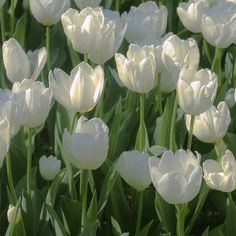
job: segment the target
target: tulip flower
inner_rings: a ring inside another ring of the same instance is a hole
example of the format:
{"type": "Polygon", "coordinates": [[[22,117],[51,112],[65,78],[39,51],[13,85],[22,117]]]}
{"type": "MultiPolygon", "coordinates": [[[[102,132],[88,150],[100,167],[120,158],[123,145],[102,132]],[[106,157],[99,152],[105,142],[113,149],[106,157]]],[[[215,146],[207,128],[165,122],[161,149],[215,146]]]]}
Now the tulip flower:
{"type": "Polygon", "coordinates": [[[12,38],[7,41],[5,41],[2,48],[3,52],[3,60],[6,71],[7,76],[9,80],[13,83],[16,82],[20,82],[24,79],[28,78],[29,79],[36,80],[41,72],[46,62],[47,54],[46,50],[43,46],[40,50],[30,51],[26,54],[18,42],[13,38],[12,38]]]}
{"type": "Polygon", "coordinates": [[[194,199],[198,193],[200,189],[202,180],[202,170],[200,164],[200,154],[196,152],[196,157],[191,151],[179,150],[175,153],[170,151],[166,151],[163,155],[161,159],[152,156],[149,160],[149,165],[152,182],[156,189],[165,201],[171,204],[179,204],[186,203],[194,199]]]}
{"type": "Polygon", "coordinates": [[[94,118],[90,120],[82,116],[78,121],[76,126],[75,133],[70,134],[65,128],[63,135],[63,144],[64,150],[72,165],[79,169],[88,170],[94,170],[100,167],[107,158],[108,148],[108,134],[109,130],[106,124],[102,120],[98,118],[94,118]]]}
{"type": "Polygon", "coordinates": [[[225,97],[225,101],[230,109],[231,108],[234,106],[234,105],[236,101],[235,98],[235,89],[233,88],[231,88],[226,92],[225,97]]]}
{"type": "Polygon", "coordinates": [[[61,165],[61,161],[56,159],[56,157],[53,157],[52,155],[48,157],[44,156],[42,156],[39,160],[39,170],[41,175],[45,180],[50,181],[54,179],[56,175],[60,172],[61,165]]]}
{"type": "Polygon", "coordinates": [[[177,8],[177,12],[180,19],[185,28],[194,33],[200,33],[201,31],[201,22],[204,11],[208,6],[207,1],[201,0],[191,0],[188,2],[181,2],[177,8]]]}
{"type": "Polygon", "coordinates": [[[46,1],[42,0],[29,0],[31,12],[35,19],[40,23],[46,26],[50,26],[55,24],[59,21],[62,14],[63,13],[70,7],[70,0],[59,0],[61,1],[55,0],[46,1]]]}
{"type": "Polygon", "coordinates": [[[0,142],[1,146],[0,157],[0,167],[2,167],[4,159],[9,149],[10,145],[10,128],[9,123],[6,117],[0,119],[0,142]]]}
{"type": "MultiPolygon", "coordinates": [[[[13,223],[13,218],[15,213],[16,207],[11,204],[10,203],[7,213],[7,217],[9,224],[13,223]]],[[[22,217],[21,214],[20,209],[19,207],[16,217],[15,224],[19,222],[20,221],[22,217]]]]}
{"type": "Polygon", "coordinates": [[[23,118],[22,125],[23,125],[29,128],[34,128],[39,126],[44,123],[49,113],[52,96],[52,92],[50,88],[45,88],[45,85],[41,82],[37,81],[35,82],[31,80],[25,79],[20,83],[18,82],[13,83],[12,92],[16,94],[18,94],[24,92],[23,103],[23,118]]]}
{"type": "Polygon", "coordinates": [[[220,162],[211,159],[204,161],[203,166],[204,178],[206,182],[207,185],[212,189],[213,189],[224,192],[231,192],[235,190],[236,188],[236,163],[235,158],[233,154],[230,150],[226,150],[226,151],[222,158],[220,162]]]}
{"type": "Polygon", "coordinates": [[[100,5],[101,1],[102,0],[74,0],[76,4],[79,9],[83,9],[87,7],[91,7],[94,8],[100,5]]]}
{"type": "Polygon", "coordinates": [[[132,91],[139,93],[146,93],[150,91],[154,88],[155,84],[156,74],[156,69],[155,56],[153,51],[155,47],[146,47],[148,46],[141,47],[137,45],[131,44],[127,53],[127,58],[121,54],[117,53],[115,56],[119,77],[121,81],[126,87],[132,91]]]}
{"type": "Polygon", "coordinates": [[[184,67],[180,73],[179,80],[177,86],[177,91],[178,99],[180,107],[184,110],[185,113],[195,116],[200,114],[204,112],[209,109],[212,105],[216,96],[218,81],[216,74],[207,69],[202,69],[198,71],[194,68],[185,69],[184,67]]]}
{"type": "Polygon", "coordinates": [[[148,154],[139,152],[134,150],[135,151],[123,152],[120,156],[117,165],[117,170],[122,178],[126,181],[125,182],[138,191],[142,191],[146,188],[151,184],[151,180],[149,171],[149,167],[148,162],[149,158],[148,154]]]}
{"type": "Polygon", "coordinates": [[[96,105],[102,93],[104,84],[104,72],[102,67],[98,66],[94,69],[88,64],[82,62],[76,67],[72,71],[70,76],[60,69],[56,69],[52,72],[50,72],[49,77],[50,88],[52,89],[54,98],[63,106],[67,109],[76,112],[82,113],[87,112],[93,109],[96,105]]]}
{"type": "Polygon", "coordinates": [[[125,36],[126,40],[130,43],[141,43],[145,41],[155,40],[161,37],[164,33],[166,29],[167,23],[167,14],[168,16],[167,7],[163,6],[158,7],[156,3],[152,1],[148,1],[141,4],[137,7],[131,7],[129,13],[123,13],[122,16],[123,20],[128,24],[127,31],[125,36]]]}
{"type": "MultiPolygon", "coordinates": [[[[197,138],[203,142],[210,143],[215,143],[224,137],[227,131],[229,125],[231,121],[230,112],[226,102],[220,102],[217,107],[217,108],[213,105],[205,112],[195,117],[194,125],[193,129],[193,133],[197,138]]],[[[190,115],[186,115],[185,120],[188,131],[190,128],[190,123],[191,117],[190,115]]]]}
{"type": "Polygon", "coordinates": [[[64,31],[68,39],[72,44],[74,50],[80,53],[88,54],[89,59],[93,62],[97,64],[103,64],[113,56],[120,46],[124,36],[126,29],[125,23],[121,21],[118,13],[113,12],[109,10],[104,10],[101,8],[97,8],[93,9],[88,7],[84,9],[79,13],[78,10],[70,9],[62,15],[61,19],[64,31]]]}

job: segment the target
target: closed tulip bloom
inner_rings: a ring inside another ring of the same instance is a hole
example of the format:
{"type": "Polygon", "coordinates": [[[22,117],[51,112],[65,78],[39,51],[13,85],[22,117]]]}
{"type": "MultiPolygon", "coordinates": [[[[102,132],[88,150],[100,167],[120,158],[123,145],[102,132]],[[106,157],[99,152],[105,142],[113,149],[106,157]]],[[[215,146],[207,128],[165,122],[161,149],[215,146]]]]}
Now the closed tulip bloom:
{"type": "Polygon", "coordinates": [[[10,145],[10,128],[9,123],[6,117],[0,119],[0,167],[2,167],[4,159],[9,149],[10,145]]]}
{"type": "Polygon", "coordinates": [[[6,73],[8,78],[12,83],[17,82],[21,82],[22,80],[27,78],[30,79],[36,80],[41,72],[46,62],[47,57],[47,53],[45,48],[44,47],[39,50],[36,50],[33,52],[30,51],[26,54],[18,42],[13,38],[12,38],[3,43],[3,48],[2,46],[3,54],[3,60],[6,71],[6,73]]]}
{"type": "Polygon", "coordinates": [[[76,67],[72,71],[70,76],[60,69],[56,69],[52,72],[50,72],[49,77],[50,88],[52,89],[54,98],[63,106],[67,109],[76,112],[82,113],[87,112],[93,109],[96,105],[102,93],[104,84],[104,72],[102,66],[97,66],[94,70],[90,65],[86,63],[82,62],[76,67]]]}
{"type": "MultiPolygon", "coordinates": [[[[197,138],[203,142],[208,143],[215,143],[224,137],[228,129],[228,127],[231,121],[230,112],[226,102],[220,102],[216,108],[213,104],[206,112],[205,112],[195,117],[193,132],[193,133],[197,138]]],[[[191,117],[190,115],[186,115],[185,120],[188,131],[190,128],[190,123],[191,117]]]]}
{"type": "Polygon", "coordinates": [[[177,8],[177,12],[180,19],[185,28],[192,32],[196,33],[200,33],[201,31],[201,22],[204,10],[208,5],[206,1],[204,0],[191,0],[189,1],[180,3],[178,7],[177,8]]]}
{"type": "Polygon", "coordinates": [[[226,150],[225,154],[223,156],[220,161],[220,162],[211,159],[204,161],[203,166],[204,178],[208,186],[212,189],[224,192],[231,192],[235,190],[236,188],[236,163],[235,158],[231,151],[230,150],[226,150]]]}
{"type": "Polygon", "coordinates": [[[198,193],[200,189],[202,180],[202,170],[200,164],[200,154],[196,153],[196,158],[191,151],[179,150],[175,154],[170,151],[166,151],[163,155],[161,159],[155,158],[153,157],[149,159],[149,165],[152,182],[158,192],[162,197],[165,201],[171,204],[179,204],[186,203],[194,199],[198,193]]]}
{"type": "Polygon", "coordinates": [[[177,92],[179,104],[183,111],[188,114],[196,116],[204,112],[209,109],[212,105],[216,96],[218,81],[216,74],[211,72],[209,69],[202,69],[198,71],[194,68],[190,68],[188,69],[182,69],[180,74],[178,83],[177,88],[177,92]]]}
{"type": "Polygon", "coordinates": [[[91,7],[94,8],[100,5],[101,1],[102,0],[74,0],[76,4],[79,9],[83,9],[87,7],[91,7]]]}
{"type": "Polygon", "coordinates": [[[125,36],[126,40],[130,43],[141,43],[148,40],[154,40],[160,38],[164,33],[166,29],[167,23],[167,15],[168,17],[167,7],[163,6],[158,7],[156,3],[152,1],[148,1],[141,4],[137,7],[131,7],[129,13],[123,12],[122,17],[127,24],[128,24],[127,31],[125,36]]]}
{"type": "Polygon", "coordinates": [[[142,191],[146,188],[151,184],[151,179],[149,171],[149,166],[148,162],[149,158],[148,154],[139,152],[134,150],[135,151],[123,152],[120,156],[117,165],[117,170],[120,175],[125,181],[130,186],[138,191],[142,191]]]}
{"type": "Polygon", "coordinates": [[[61,1],[55,0],[46,0],[48,1],[42,0],[29,0],[31,12],[35,19],[40,23],[46,26],[50,26],[55,24],[59,21],[62,14],[63,13],[70,7],[70,0],[59,0],[61,1]]]}
{"type": "Polygon", "coordinates": [[[150,91],[154,88],[155,84],[156,74],[156,67],[155,56],[152,50],[148,46],[141,47],[137,45],[131,44],[127,53],[127,58],[118,52],[115,57],[119,77],[121,81],[126,87],[132,91],[139,93],[146,93],[150,91]]]}
{"type": "Polygon", "coordinates": [[[219,1],[217,4],[204,10],[204,12],[201,24],[201,29],[203,36],[211,45],[216,47],[219,48],[225,48],[229,47],[232,43],[236,43],[236,39],[235,35],[236,29],[236,2],[230,1],[219,1]]]}
{"type": "Polygon", "coordinates": [[[23,125],[29,128],[34,128],[39,126],[43,124],[45,121],[49,113],[52,96],[52,92],[50,88],[46,88],[44,84],[41,82],[37,81],[35,82],[31,80],[25,79],[21,82],[22,83],[17,82],[13,84],[12,91],[12,92],[17,94],[23,92],[24,92],[23,103],[23,118],[22,125],[23,125]]]}
{"type": "Polygon", "coordinates": [[[94,118],[90,120],[82,116],[78,121],[76,126],[75,133],[70,134],[66,128],[63,134],[63,144],[64,150],[72,165],[79,169],[90,170],[94,170],[99,168],[107,158],[108,148],[108,134],[109,130],[106,124],[102,120],[98,118],[94,118]]]}
{"type": "Polygon", "coordinates": [[[182,67],[188,68],[191,67],[198,68],[200,57],[199,49],[197,43],[194,39],[190,38],[186,40],[182,40],[176,35],[170,35],[166,39],[161,46],[160,54],[155,56],[161,58],[161,63],[157,63],[157,67],[159,70],[161,77],[160,87],[161,91],[167,93],[172,91],[176,89],[179,76],[182,67]]]}
{"type": "MultiPolygon", "coordinates": [[[[14,214],[15,214],[16,207],[11,204],[10,203],[7,213],[7,217],[9,224],[13,223],[14,214]]],[[[20,209],[19,207],[16,217],[15,224],[16,224],[20,221],[22,217],[21,214],[20,209]]]]}
{"type": "Polygon", "coordinates": [[[56,159],[56,157],[52,156],[46,157],[47,156],[42,156],[39,160],[39,170],[41,175],[45,180],[49,181],[53,180],[60,171],[61,165],[61,161],[56,159]]]}

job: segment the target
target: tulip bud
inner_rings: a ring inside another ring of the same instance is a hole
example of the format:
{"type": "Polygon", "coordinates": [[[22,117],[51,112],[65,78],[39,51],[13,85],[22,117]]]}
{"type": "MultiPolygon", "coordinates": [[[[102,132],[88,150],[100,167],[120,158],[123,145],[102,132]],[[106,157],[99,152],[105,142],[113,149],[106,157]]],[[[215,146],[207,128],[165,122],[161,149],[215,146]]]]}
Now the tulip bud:
{"type": "Polygon", "coordinates": [[[0,168],[2,167],[4,159],[9,149],[10,145],[10,130],[9,123],[6,117],[0,119],[0,168]]]}
{"type": "Polygon", "coordinates": [[[149,171],[149,167],[148,162],[149,156],[145,153],[141,153],[137,151],[133,150],[135,151],[123,152],[119,158],[117,165],[117,170],[122,178],[126,181],[125,182],[138,191],[142,191],[146,188],[151,184],[151,180],[149,171]]]}
{"type": "MultiPolygon", "coordinates": [[[[215,143],[224,137],[227,131],[229,125],[231,121],[230,112],[226,102],[220,102],[217,107],[217,108],[213,105],[205,112],[195,117],[193,132],[193,133],[197,138],[203,142],[208,143],[215,143]]],[[[188,130],[190,130],[190,123],[191,117],[190,115],[186,115],[185,119],[186,125],[188,130]]]]}
{"type": "Polygon", "coordinates": [[[91,7],[94,8],[100,5],[101,1],[102,0],[74,0],[76,4],[79,9],[83,9],[87,7],[91,7]]]}
{"type": "Polygon", "coordinates": [[[16,82],[21,82],[22,80],[27,78],[30,79],[36,80],[41,72],[46,62],[47,56],[46,48],[41,48],[40,50],[36,50],[33,52],[29,51],[26,56],[24,51],[18,42],[13,38],[12,38],[3,43],[3,48],[2,46],[3,54],[3,60],[6,71],[7,76],[9,80],[13,83],[16,82]]]}
{"type": "Polygon", "coordinates": [[[70,7],[70,0],[59,0],[61,1],[55,0],[48,1],[40,0],[30,0],[30,6],[31,12],[35,19],[40,23],[46,26],[50,26],[55,24],[59,21],[62,14],[63,13],[70,7]]]}
{"type": "Polygon", "coordinates": [[[148,46],[140,47],[137,45],[131,44],[127,53],[127,58],[121,54],[117,53],[115,56],[119,77],[121,81],[126,87],[132,91],[139,93],[146,93],[153,89],[155,85],[156,73],[156,69],[155,56],[153,52],[154,48],[153,46],[147,47],[148,46]]]}
{"type": "Polygon", "coordinates": [[[24,92],[23,101],[23,119],[22,124],[27,127],[30,128],[34,128],[39,126],[44,123],[48,115],[50,108],[51,100],[52,96],[52,92],[50,88],[45,88],[44,84],[41,82],[37,81],[35,82],[31,80],[25,79],[20,83],[18,82],[13,83],[12,92],[16,94],[18,94],[24,92]]]}
{"type": "Polygon", "coordinates": [[[56,69],[52,72],[50,72],[49,76],[49,80],[50,88],[52,89],[54,98],[63,106],[67,109],[76,112],[84,113],[89,111],[93,109],[96,105],[102,93],[104,84],[104,72],[102,66],[97,66],[94,70],[90,65],[86,63],[82,62],[78,66],[74,68],[69,77],[65,72],[60,69],[56,69]]]}
{"type": "Polygon", "coordinates": [[[212,105],[216,96],[218,80],[216,74],[207,69],[202,69],[198,71],[194,68],[184,69],[180,73],[179,79],[177,87],[177,91],[178,99],[180,107],[184,110],[185,113],[196,116],[204,112],[209,109],[212,105]]]}
{"type": "Polygon", "coordinates": [[[99,118],[94,118],[89,120],[83,116],[78,120],[75,133],[70,134],[65,128],[63,135],[63,144],[64,150],[72,165],[79,169],[90,170],[94,170],[100,167],[107,158],[108,148],[108,134],[109,130],[105,123],[99,118]]]}
{"type": "Polygon", "coordinates": [[[128,25],[127,30],[125,37],[127,41],[131,44],[132,43],[141,43],[147,41],[154,40],[160,38],[164,33],[166,29],[167,23],[167,14],[168,16],[167,7],[163,6],[158,7],[156,3],[152,1],[148,1],[141,4],[137,7],[131,7],[129,13],[123,12],[122,17],[128,25]]]}
{"type": "Polygon", "coordinates": [[[202,180],[202,170],[200,164],[200,154],[196,152],[196,158],[191,151],[179,150],[175,154],[170,151],[166,151],[163,155],[161,159],[156,158],[152,157],[149,160],[149,165],[152,182],[156,189],[165,201],[171,204],[179,204],[186,203],[194,199],[198,193],[200,189],[202,180]]]}
{"type": "MultiPolygon", "coordinates": [[[[13,219],[16,208],[11,204],[10,204],[7,212],[7,216],[9,224],[13,223],[13,219]]],[[[21,216],[20,209],[18,209],[17,215],[16,217],[15,224],[19,222],[21,220],[21,216]]]]}
{"type": "Polygon", "coordinates": [[[39,160],[39,170],[41,175],[45,180],[49,181],[53,180],[60,171],[61,165],[61,161],[56,159],[56,157],[50,156],[47,158],[46,156],[42,156],[39,160]]]}
{"type": "Polygon", "coordinates": [[[230,150],[226,150],[226,151],[219,163],[218,161],[210,159],[205,161],[204,160],[203,166],[204,178],[206,182],[207,185],[212,189],[213,189],[224,192],[231,192],[235,190],[236,188],[236,163],[235,158],[233,154],[230,150]]]}

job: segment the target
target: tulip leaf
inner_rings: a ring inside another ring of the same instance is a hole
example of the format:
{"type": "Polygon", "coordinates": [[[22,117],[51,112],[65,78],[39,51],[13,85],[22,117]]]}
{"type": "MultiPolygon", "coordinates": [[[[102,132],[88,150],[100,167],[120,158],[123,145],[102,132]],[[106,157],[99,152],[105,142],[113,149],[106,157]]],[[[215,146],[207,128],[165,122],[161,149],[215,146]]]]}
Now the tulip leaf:
{"type": "Polygon", "coordinates": [[[97,215],[98,217],[97,210],[97,196],[96,191],[95,191],[92,198],[90,205],[87,212],[86,223],[87,224],[89,224],[97,220],[97,215]]]}
{"type": "Polygon", "coordinates": [[[25,37],[27,22],[27,13],[25,12],[19,19],[16,24],[14,35],[14,38],[18,41],[20,45],[24,48],[25,42],[25,37]]]}
{"type": "Polygon", "coordinates": [[[139,233],[139,236],[148,236],[149,231],[153,223],[153,221],[151,221],[144,227],[143,228],[139,233]]]}
{"type": "Polygon", "coordinates": [[[92,236],[96,235],[97,228],[98,226],[98,221],[96,221],[86,226],[81,234],[78,235],[80,236],[92,236]]]}
{"type": "Polygon", "coordinates": [[[111,216],[111,222],[113,230],[113,235],[121,235],[122,233],[119,223],[111,216]]]}
{"type": "MultiPolygon", "coordinates": [[[[226,235],[236,235],[236,226],[235,222],[236,216],[236,207],[234,202],[232,198],[233,197],[229,197],[228,199],[227,197],[226,208],[226,223],[225,221],[226,229],[226,235]]],[[[231,193],[228,194],[231,196],[231,193]]]]}

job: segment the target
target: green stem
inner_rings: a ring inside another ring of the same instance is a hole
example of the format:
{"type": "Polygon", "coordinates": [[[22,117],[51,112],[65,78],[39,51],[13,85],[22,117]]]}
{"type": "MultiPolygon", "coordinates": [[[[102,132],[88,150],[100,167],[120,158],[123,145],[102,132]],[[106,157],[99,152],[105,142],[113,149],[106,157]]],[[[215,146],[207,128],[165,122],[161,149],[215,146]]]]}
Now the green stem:
{"type": "Polygon", "coordinates": [[[49,72],[51,67],[51,62],[50,47],[50,26],[46,26],[46,42],[47,58],[47,68],[49,72]]]}
{"type": "Polygon", "coordinates": [[[222,56],[223,52],[222,49],[218,48],[215,48],[215,53],[214,58],[212,64],[211,70],[216,73],[219,79],[219,83],[220,82],[221,76],[221,66],[222,56]]]}
{"type": "Polygon", "coordinates": [[[80,175],[80,189],[81,199],[82,207],[81,224],[81,231],[82,233],[86,225],[86,221],[87,205],[87,199],[88,183],[88,171],[86,170],[81,170],[80,175]]]}
{"type": "Polygon", "coordinates": [[[141,94],[140,97],[140,118],[139,133],[138,132],[139,137],[137,138],[139,138],[138,149],[139,151],[143,151],[145,146],[145,122],[144,117],[145,107],[144,109],[145,103],[145,94],[141,94]]]}
{"type": "Polygon", "coordinates": [[[193,115],[192,114],[190,124],[190,128],[188,138],[187,149],[190,150],[191,150],[192,142],[193,131],[195,116],[193,115]]]}
{"type": "Polygon", "coordinates": [[[212,60],[213,60],[210,52],[208,43],[204,38],[203,40],[203,47],[205,54],[206,52],[206,57],[209,63],[212,64],[212,60]]]}
{"type": "Polygon", "coordinates": [[[158,104],[158,109],[160,116],[163,114],[162,101],[161,85],[161,76],[159,73],[158,78],[157,92],[158,102],[157,100],[158,104]]]}
{"type": "Polygon", "coordinates": [[[229,200],[230,198],[230,201],[234,203],[231,192],[229,192],[227,193],[229,200]]]}
{"type": "Polygon", "coordinates": [[[170,150],[175,151],[175,124],[176,120],[177,108],[177,94],[176,92],[175,97],[174,106],[172,116],[171,122],[170,133],[170,150]]]}
{"type": "Polygon", "coordinates": [[[28,142],[27,159],[27,192],[30,196],[31,194],[31,175],[32,169],[31,171],[32,165],[32,131],[29,127],[28,129],[28,142]]]}
{"type": "Polygon", "coordinates": [[[15,9],[15,0],[11,0],[11,4],[10,17],[10,36],[12,37],[14,33],[15,18],[15,11],[14,13],[15,9]]]}
{"type": "Polygon", "coordinates": [[[135,236],[138,236],[139,234],[140,227],[142,214],[143,198],[143,191],[139,192],[137,192],[138,196],[138,210],[137,214],[138,212],[136,224],[135,236]]]}
{"type": "Polygon", "coordinates": [[[9,187],[11,193],[13,198],[12,201],[13,199],[13,205],[16,205],[17,201],[17,197],[16,194],[14,187],[12,175],[11,163],[10,158],[10,153],[8,152],[6,157],[6,161],[7,175],[9,187]]]}
{"type": "Polygon", "coordinates": [[[184,231],[185,223],[185,217],[187,214],[187,208],[186,204],[179,204],[181,205],[176,205],[177,215],[177,221],[176,230],[177,236],[183,236],[185,235],[184,231]]]}
{"type": "Polygon", "coordinates": [[[71,122],[70,132],[73,133],[73,131],[75,124],[77,120],[77,113],[75,113],[73,117],[72,124],[71,122]]]}
{"type": "Polygon", "coordinates": [[[232,73],[233,71],[232,78],[232,84],[235,89],[236,87],[236,57],[235,57],[233,70],[232,73]]]}
{"type": "Polygon", "coordinates": [[[88,54],[86,52],[84,55],[84,62],[87,63],[88,63],[88,54]]]}
{"type": "Polygon", "coordinates": [[[0,8],[1,22],[1,31],[2,43],[6,40],[5,35],[5,18],[4,11],[3,7],[0,8]]]}
{"type": "Polygon", "coordinates": [[[215,148],[215,149],[217,156],[217,160],[220,160],[221,156],[220,142],[221,141],[217,141],[214,146],[215,148]]]}

